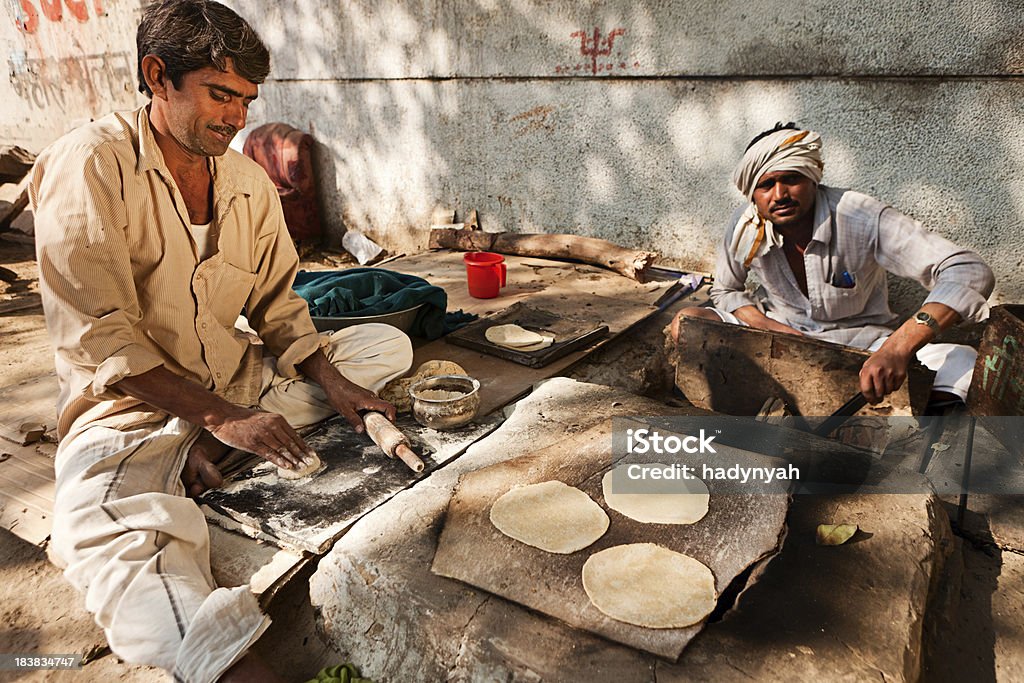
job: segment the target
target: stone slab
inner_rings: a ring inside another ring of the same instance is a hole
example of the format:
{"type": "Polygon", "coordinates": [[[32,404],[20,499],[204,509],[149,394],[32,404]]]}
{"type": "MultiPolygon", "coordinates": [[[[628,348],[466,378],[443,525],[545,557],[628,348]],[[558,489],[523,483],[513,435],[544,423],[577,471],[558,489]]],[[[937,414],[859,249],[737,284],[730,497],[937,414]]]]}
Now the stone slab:
{"type": "Polygon", "coordinates": [[[947,519],[933,495],[848,496],[840,498],[797,496],[787,522],[790,529],[780,554],[756,569],[736,605],[721,621],[710,623],[675,665],[569,627],[500,598],[429,572],[447,505],[460,475],[534,450],[581,431],[613,414],[656,414],[670,409],[618,390],[558,378],[544,383],[519,405],[499,431],[470,448],[462,457],[359,520],[322,560],[309,585],[322,634],[333,648],[356,661],[366,675],[378,680],[521,681],[599,681],[734,680],[756,677],[766,680],[860,680],[868,676],[899,681],[916,679],[921,667],[922,620],[951,543],[947,519]],[[866,532],[851,545],[824,549],[813,544],[816,524],[838,521],[858,523],[866,532]]]}
{"type": "Polygon", "coordinates": [[[677,665],[658,663],[657,683],[703,680],[726,681],[752,680],[917,681],[921,673],[923,624],[928,602],[953,545],[949,522],[933,495],[852,495],[835,497],[795,496],[788,521],[789,532],[781,553],[754,576],[732,611],[691,646],[677,665]],[[833,547],[815,545],[815,527],[822,523],[853,523],[862,531],[846,545],[833,547]]]}
{"type": "MultiPolygon", "coordinates": [[[[445,512],[460,475],[537,450],[573,434],[579,434],[614,415],[663,414],[672,409],[612,388],[557,378],[547,381],[520,403],[498,431],[469,448],[461,457],[358,521],[322,560],[310,583],[310,599],[319,613],[324,636],[334,648],[354,658],[365,675],[378,680],[495,680],[481,672],[518,671],[519,681],[559,676],[558,658],[538,657],[536,645],[552,639],[563,647],[547,650],[570,658],[569,665],[589,664],[618,672],[650,667],[639,652],[572,629],[460,582],[433,575],[430,570],[445,512]],[[507,623],[502,637],[485,636],[488,622],[507,623]]],[[[649,680],[633,675],[620,680],[649,680]]]]}

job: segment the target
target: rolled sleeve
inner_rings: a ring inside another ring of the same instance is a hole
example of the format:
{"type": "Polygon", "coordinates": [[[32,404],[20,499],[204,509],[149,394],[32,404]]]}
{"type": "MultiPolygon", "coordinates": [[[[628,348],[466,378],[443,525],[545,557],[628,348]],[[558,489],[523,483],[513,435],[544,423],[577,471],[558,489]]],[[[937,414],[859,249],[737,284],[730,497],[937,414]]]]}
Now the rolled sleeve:
{"type": "Polygon", "coordinates": [[[162,359],[141,345],[137,344],[131,344],[113,353],[98,365],[95,371],[91,387],[92,398],[103,400],[122,398],[123,394],[111,386],[126,377],[138,375],[163,365],[162,359]]]}
{"type": "Polygon", "coordinates": [[[283,377],[297,377],[301,374],[296,367],[300,363],[306,359],[317,350],[326,346],[330,343],[329,337],[320,335],[314,332],[313,334],[304,336],[296,340],[277,357],[277,370],[283,377]]]}
{"type": "Polygon", "coordinates": [[[990,269],[982,263],[978,273],[974,275],[973,286],[967,286],[953,281],[939,282],[926,298],[925,303],[941,303],[955,310],[964,320],[972,322],[980,322],[987,318],[989,313],[989,306],[987,300],[994,288],[994,277],[990,269]],[[987,275],[981,271],[986,271],[987,275]]]}
{"type": "Polygon", "coordinates": [[[746,292],[746,282],[749,270],[730,252],[729,247],[738,217],[742,213],[742,209],[735,213],[718,248],[716,263],[715,280],[709,294],[716,309],[730,313],[742,307],[756,304],[754,298],[746,292]]]}
{"type": "Polygon", "coordinates": [[[979,322],[987,317],[989,308],[987,301],[994,288],[994,275],[978,254],[958,246],[945,238],[924,228],[922,224],[887,206],[879,215],[876,259],[883,268],[897,275],[914,279],[930,292],[924,303],[940,303],[952,308],[966,321],[979,322]]]}

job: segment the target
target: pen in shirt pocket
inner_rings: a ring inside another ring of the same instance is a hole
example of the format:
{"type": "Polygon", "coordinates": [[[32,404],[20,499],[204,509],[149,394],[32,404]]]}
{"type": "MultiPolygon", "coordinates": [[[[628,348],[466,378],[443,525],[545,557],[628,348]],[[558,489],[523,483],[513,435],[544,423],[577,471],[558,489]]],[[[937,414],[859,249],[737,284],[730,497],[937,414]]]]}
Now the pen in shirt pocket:
{"type": "Polygon", "coordinates": [[[849,289],[855,287],[855,276],[849,272],[845,270],[834,276],[832,285],[839,288],[849,289]]]}

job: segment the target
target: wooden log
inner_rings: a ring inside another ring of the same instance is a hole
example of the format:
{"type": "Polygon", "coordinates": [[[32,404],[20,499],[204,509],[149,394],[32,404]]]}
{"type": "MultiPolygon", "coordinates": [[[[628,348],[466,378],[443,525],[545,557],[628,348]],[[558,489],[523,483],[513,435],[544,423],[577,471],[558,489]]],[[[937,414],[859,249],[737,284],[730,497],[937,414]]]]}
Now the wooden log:
{"type": "Polygon", "coordinates": [[[0,189],[0,231],[9,229],[11,224],[23,211],[29,205],[28,187],[31,177],[26,175],[17,185],[9,184],[0,189]]]}
{"type": "Polygon", "coordinates": [[[23,179],[31,168],[36,158],[36,155],[18,146],[5,145],[0,147],[0,183],[17,183],[23,179]]]}
{"type": "Polygon", "coordinates": [[[445,248],[463,251],[484,251],[530,257],[578,260],[588,264],[603,267],[642,283],[646,281],[648,272],[658,255],[654,252],[627,249],[606,240],[565,234],[543,234],[489,233],[476,230],[431,229],[429,248],[445,248]]]}

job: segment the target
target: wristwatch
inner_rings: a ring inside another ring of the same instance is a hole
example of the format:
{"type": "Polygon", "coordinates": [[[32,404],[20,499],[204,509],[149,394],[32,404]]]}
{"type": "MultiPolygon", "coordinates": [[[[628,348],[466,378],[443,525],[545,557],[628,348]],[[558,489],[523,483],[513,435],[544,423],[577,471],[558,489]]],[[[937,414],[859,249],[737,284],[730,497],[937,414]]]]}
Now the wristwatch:
{"type": "Polygon", "coordinates": [[[914,321],[918,324],[928,326],[937,335],[941,330],[939,323],[935,318],[925,311],[919,311],[914,317],[914,321]]]}

